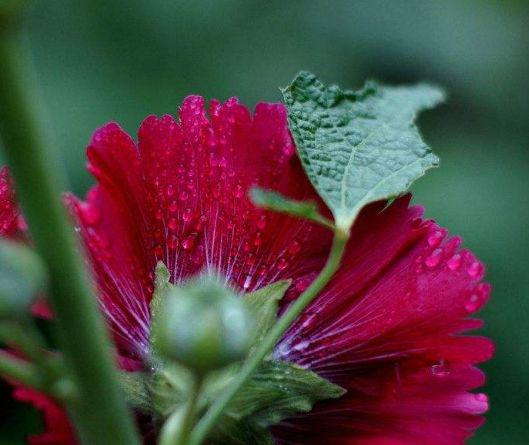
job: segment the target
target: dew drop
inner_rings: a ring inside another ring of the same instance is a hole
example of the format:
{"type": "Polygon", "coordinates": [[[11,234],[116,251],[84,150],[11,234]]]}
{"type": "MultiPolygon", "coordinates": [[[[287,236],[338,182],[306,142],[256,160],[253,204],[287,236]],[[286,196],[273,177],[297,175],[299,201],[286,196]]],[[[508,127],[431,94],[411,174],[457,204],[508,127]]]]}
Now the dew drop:
{"type": "Polygon", "coordinates": [[[262,243],[262,239],[260,235],[260,233],[258,233],[253,243],[256,248],[258,248],[260,247],[262,243]]]}
{"type": "Polygon", "coordinates": [[[476,278],[474,279],[480,278],[483,273],[484,268],[482,264],[480,262],[476,261],[472,263],[471,263],[467,270],[468,275],[472,278],[476,278]]]}
{"type": "Polygon", "coordinates": [[[440,261],[441,262],[443,250],[439,248],[437,248],[425,259],[424,264],[429,268],[434,268],[439,265],[440,261]]]}
{"type": "Polygon", "coordinates": [[[285,258],[280,258],[277,264],[277,268],[280,270],[284,270],[287,266],[288,264],[285,258]]]}
{"type": "Polygon", "coordinates": [[[169,248],[174,250],[175,249],[178,247],[178,240],[176,236],[175,235],[171,235],[168,239],[167,244],[169,248]]]}
{"type": "Polygon", "coordinates": [[[194,246],[195,241],[195,237],[194,235],[190,235],[184,239],[182,243],[182,247],[183,249],[188,251],[192,249],[194,246]]]}
{"type": "Polygon", "coordinates": [[[186,191],[184,190],[180,192],[179,197],[178,197],[181,202],[186,201],[189,197],[189,193],[186,191]]]}
{"type": "Polygon", "coordinates": [[[259,230],[263,230],[266,228],[267,222],[267,217],[264,215],[262,215],[257,222],[257,227],[259,230]]]}
{"type": "Polygon", "coordinates": [[[293,241],[289,246],[287,250],[288,253],[293,256],[300,252],[301,248],[301,244],[297,241],[293,241]]]}
{"type": "Polygon", "coordinates": [[[449,368],[442,359],[440,362],[432,366],[431,369],[432,375],[436,376],[437,377],[446,377],[451,374],[449,368]]]}
{"type": "Polygon", "coordinates": [[[161,209],[158,209],[155,214],[155,216],[156,220],[160,221],[163,217],[163,213],[161,209]]]}
{"type": "Polygon", "coordinates": [[[246,290],[250,288],[251,287],[252,277],[251,275],[247,275],[244,282],[243,287],[246,290]]]}
{"type": "Polygon", "coordinates": [[[237,185],[235,189],[235,198],[239,199],[243,197],[244,195],[244,190],[242,186],[241,185],[237,185]]]}
{"type": "Polygon", "coordinates": [[[155,255],[157,258],[161,258],[163,255],[163,249],[161,245],[157,245],[154,250],[155,255]]]}
{"type": "Polygon", "coordinates": [[[100,213],[97,207],[89,203],[82,202],[79,206],[80,214],[83,221],[87,226],[94,225],[99,221],[100,217],[100,213]]]}
{"type": "Polygon", "coordinates": [[[251,254],[249,254],[246,259],[245,262],[246,266],[251,267],[254,265],[255,265],[256,260],[255,255],[251,254]]]}
{"type": "Polygon", "coordinates": [[[294,350],[299,352],[304,350],[309,346],[310,342],[306,340],[296,344],[291,348],[294,350]]]}
{"type": "Polygon", "coordinates": [[[478,393],[474,395],[475,399],[479,402],[488,402],[488,396],[486,394],[482,393],[478,393]]]}
{"type": "Polygon", "coordinates": [[[461,265],[462,261],[462,258],[460,254],[456,254],[450,258],[447,262],[447,265],[450,270],[455,271],[459,269],[461,265]]]}
{"type": "Polygon", "coordinates": [[[19,230],[24,231],[28,229],[27,223],[25,222],[24,218],[20,215],[18,215],[17,218],[17,226],[19,230]]]}
{"type": "Polygon", "coordinates": [[[414,218],[411,222],[412,229],[418,229],[422,226],[423,222],[423,221],[421,218],[417,217],[418,218],[414,218]]]}
{"type": "Polygon", "coordinates": [[[183,213],[182,218],[184,222],[188,222],[192,219],[193,215],[192,209],[190,208],[186,208],[183,213]]]}
{"type": "Polygon", "coordinates": [[[175,218],[171,218],[169,221],[168,226],[170,230],[176,230],[178,226],[178,223],[176,219],[175,218]]]}
{"type": "Polygon", "coordinates": [[[176,202],[177,201],[172,201],[169,206],[169,211],[173,213],[174,213],[178,210],[178,206],[176,202]]]}
{"type": "Polygon", "coordinates": [[[428,236],[427,241],[429,246],[434,248],[438,246],[439,246],[445,235],[441,230],[438,230],[428,236]]]}
{"type": "Polygon", "coordinates": [[[465,304],[465,310],[470,313],[475,312],[479,307],[480,303],[480,299],[479,295],[475,294],[471,294],[466,303],[465,304]]]}

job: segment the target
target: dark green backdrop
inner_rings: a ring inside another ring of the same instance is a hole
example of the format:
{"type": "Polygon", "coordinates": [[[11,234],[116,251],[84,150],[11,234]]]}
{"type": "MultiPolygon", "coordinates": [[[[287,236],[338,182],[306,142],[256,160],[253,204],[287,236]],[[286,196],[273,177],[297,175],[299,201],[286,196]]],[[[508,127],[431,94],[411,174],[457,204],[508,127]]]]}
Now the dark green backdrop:
{"type": "MultiPolygon", "coordinates": [[[[464,237],[466,244],[488,264],[488,277],[495,289],[492,300],[481,316],[487,320],[486,334],[494,338],[498,348],[494,360],[485,365],[492,405],[486,425],[478,432],[473,444],[529,444],[529,274],[528,267],[529,115],[529,1],[396,0],[376,1],[198,0],[180,1],[102,0],[37,0],[30,19],[29,33],[51,127],[74,191],[82,194],[92,181],[84,170],[84,148],[93,129],[109,120],[117,120],[133,134],[143,117],[150,113],[174,113],[181,99],[190,92],[223,99],[235,94],[252,107],[258,100],[279,101],[278,87],[287,84],[299,69],[310,69],[325,81],[358,88],[367,77],[393,83],[431,80],[445,87],[450,94],[448,105],[421,118],[423,133],[442,159],[442,166],[415,185],[416,201],[426,205],[428,215],[464,237]]],[[[38,429],[38,418],[28,408],[2,402],[0,443],[13,444],[22,443],[15,423],[23,419],[29,430],[38,429]]]]}

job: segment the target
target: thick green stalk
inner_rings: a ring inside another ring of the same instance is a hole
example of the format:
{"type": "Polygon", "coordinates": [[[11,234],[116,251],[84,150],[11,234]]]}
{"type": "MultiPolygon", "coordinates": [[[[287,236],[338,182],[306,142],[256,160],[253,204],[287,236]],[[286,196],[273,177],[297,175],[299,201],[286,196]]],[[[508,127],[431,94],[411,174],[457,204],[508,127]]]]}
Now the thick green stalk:
{"type": "Polygon", "coordinates": [[[294,321],[318,294],[330,280],[338,268],[348,239],[348,234],[336,229],[331,250],[325,266],[317,277],[292,305],[283,316],[279,319],[260,344],[258,348],[246,361],[232,383],[226,389],[197,424],[190,436],[189,445],[199,445],[203,443],[207,436],[226,408],[255,371],[261,362],[271,351],[277,342],[294,321]]]}
{"type": "Polygon", "coordinates": [[[0,132],[6,156],[16,183],[17,192],[36,247],[47,267],[50,278],[50,297],[56,317],[61,347],[78,396],[69,408],[83,443],[97,445],[133,445],[139,443],[131,416],[127,409],[118,385],[106,331],[79,255],[75,236],[60,199],[62,172],[56,164],[43,128],[41,116],[35,109],[36,101],[28,61],[28,53],[15,26],[10,30],[5,22],[0,24],[0,132]]]}

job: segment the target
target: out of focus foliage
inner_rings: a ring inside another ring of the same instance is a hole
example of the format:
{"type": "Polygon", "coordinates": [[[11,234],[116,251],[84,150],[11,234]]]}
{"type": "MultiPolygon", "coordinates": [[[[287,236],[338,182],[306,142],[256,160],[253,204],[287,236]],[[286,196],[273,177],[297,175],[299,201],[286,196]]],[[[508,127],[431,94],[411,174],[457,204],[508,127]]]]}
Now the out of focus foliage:
{"type": "MultiPolygon", "coordinates": [[[[529,275],[527,271],[529,243],[529,97],[527,82],[529,75],[529,2],[525,0],[366,0],[362,1],[340,0],[204,0],[188,1],[96,0],[84,1],[50,0],[36,2],[31,15],[29,33],[51,125],[56,135],[56,145],[66,165],[74,192],[84,193],[91,181],[84,169],[84,148],[94,128],[109,120],[116,120],[133,133],[146,114],[174,113],[182,97],[193,92],[222,99],[235,95],[251,106],[258,100],[279,101],[279,86],[287,85],[299,69],[309,69],[326,81],[358,89],[368,77],[388,83],[431,81],[440,84],[450,93],[448,104],[420,118],[426,140],[442,158],[441,168],[429,174],[415,186],[416,200],[426,206],[427,214],[463,237],[466,243],[488,266],[488,277],[495,289],[492,300],[482,314],[488,322],[484,332],[495,339],[498,348],[494,360],[485,366],[489,379],[486,391],[490,394],[492,407],[486,423],[472,443],[483,445],[524,444],[529,440],[529,380],[527,369],[529,357],[529,275]]],[[[37,419],[28,408],[2,402],[0,430],[9,444],[19,443],[21,434],[15,430],[17,421],[25,417],[31,431],[38,428],[37,419]]]]}

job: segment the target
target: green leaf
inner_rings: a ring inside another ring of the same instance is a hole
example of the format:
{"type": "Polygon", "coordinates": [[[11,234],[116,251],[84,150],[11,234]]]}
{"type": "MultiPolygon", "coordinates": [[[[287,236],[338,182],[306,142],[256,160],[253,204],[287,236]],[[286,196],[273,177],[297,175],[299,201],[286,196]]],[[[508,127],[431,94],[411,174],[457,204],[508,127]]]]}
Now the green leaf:
{"type": "MultiPolygon", "coordinates": [[[[215,445],[226,444],[239,444],[244,445],[251,443],[266,445],[273,444],[266,428],[298,413],[309,412],[317,401],[342,397],[345,393],[344,389],[330,382],[311,371],[287,362],[272,360],[264,360],[250,380],[232,402],[214,431],[211,442],[215,445]]],[[[184,406],[189,396],[191,377],[187,370],[177,365],[161,366],[155,369],[153,374],[139,372],[135,373],[120,372],[120,381],[129,404],[135,408],[162,419],[184,406]]],[[[208,375],[202,387],[197,412],[204,412],[218,397],[232,381],[239,371],[241,365],[233,365],[208,375]]]]}
{"type": "Polygon", "coordinates": [[[246,445],[250,444],[255,445],[274,445],[275,442],[270,432],[266,429],[260,428],[246,422],[235,424],[232,422],[229,428],[223,428],[223,434],[217,434],[217,437],[210,443],[213,445],[246,445]]]}
{"type": "Polygon", "coordinates": [[[443,100],[443,92],[434,86],[424,85],[401,87],[387,87],[370,81],[359,91],[342,90],[336,86],[325,87],[313,74],[302,72],[294,80],[291,85],[282,91],[288,111],[289,124],[301,159],[308,176],[318,192],[333,212],[337,226],[348,231],[360,210],[368,203],[397,196],[406,191],[412,182],[424,174],[427,169],[438,165],[438,159],[422,140],[414,121],[421,110],[432,108],[443,100]]]}
{"type": "Polygon", "coordinates": [[[170,272],[162,261],[159,261],[156,266],[155,271],[155,279],[154,281],[155,287],[152,298],[150,304],[151,315],[155,317],[159,311],[164,300],[165,295],[174,287],[170,282],[170,272]]]}
{"type": "Polygon", "coordinates": [[[275,424],[288,417],[301,412],[309,412],[317,401],[321,400],[339,398],[345,394],[345,390],[307,369],[302,368],[294,364],[282,361],[268,360],[263,362],[249,383],[236,398],[232,406],[228,411],[231,417],[239,420],[246,417],[253,423],[261,427],[265,427],[275,424]]]}
{"type": "Polygon", "coordinates": [[[158,330],[154,327],[159,319],[159,315],[166,297],[170,290],[176,287],[170,283],[170,272],[162,261],[159,261],[156,266],[155,271],[155,278],[154,282],[155,286],[152,298],[150,303],[151,323],[151,338],[150,340],[154,350],[157,346],[156,336],[155,334],[158,330]]]}
{"type": "MultiPolygon", "coordinates": [[[[213,436],[213,444],[244,444],[253,442],[257,437],[261,440],[267,440],[267,435],[263,436],[266,428],[298,413],[309,412],[317,401],[342,397],[346,390],[330,382],[311,371],[287,362],[271,360],[265,360],[261,365],[248,383],[229,406],[224,419],[220,422],[213,436]]],[[[207,395],[209,400],[214,400],[223,387],[217,386],[216,391],[212,391],[207,395]]],[[[269,443],[265,441],[256,443],[269,443]]]]}
{"type": "Polygon", "coordinates": [[[299,201],[291,200],[275,192],[266,190],[256,187],[255,187],[250,190],[250,196],[253,202],[257,205],[264,208],[278,212],[286,213],[300,218],[312,220],[332,229],[334,224],[319,213],[316,203],[311,201],[299,201]]]}
{"type": "Polygon", "coordinates": [[[255,321],[254,336],[251,342],[251,350],[260,343],[275,323],[277,316],[278,308],[278,304],[291,284],[291,280],[283,280],[274,283],[250,293],[244,294],[244,301],[255,321]]]}

